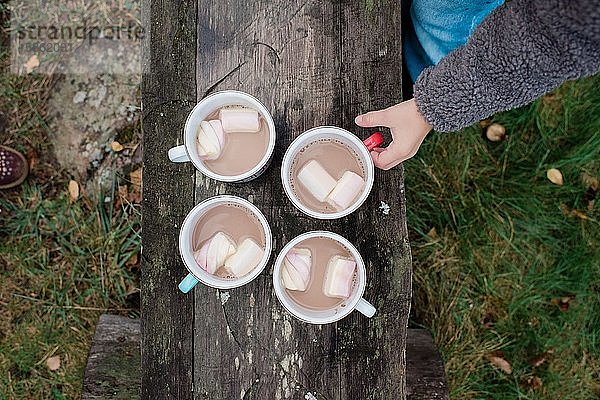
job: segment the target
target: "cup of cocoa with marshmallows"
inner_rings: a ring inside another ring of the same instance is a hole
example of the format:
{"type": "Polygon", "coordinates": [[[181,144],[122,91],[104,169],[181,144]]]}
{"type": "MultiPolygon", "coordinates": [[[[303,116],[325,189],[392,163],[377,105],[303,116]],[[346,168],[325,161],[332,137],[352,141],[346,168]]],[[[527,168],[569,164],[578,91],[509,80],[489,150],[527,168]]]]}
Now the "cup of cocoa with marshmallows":
{"type": "Polygon", "coordinates": [[[370,153],[372,149],[378,147],[383,141],[382,135],[377,132],[364,141],[345,129],[331,126],[321,126],[306,131],[297,137],[288,148],[283,158],[281,173],[281,177],[285,193],[296,207],[309,216],[320,219],[334,219],[346,216],[360,207],[368,197],[374,183],[374,166],[370,153]]]}
{"type": "Polygon", "coordinates": [[[232,90],[227,90],[212,94],[204,98],[193,108],[186,121],[184,129],[184,144],[171,148],[168,152],[169,159],[173,162],[190,162],[204,175],[222,182],[247,182],[260,176],[268,167],[272,158],[276,140],[275,126],[271,115],[261,102],[249,94],[232,90]]]}
{"type": "Polygon", "coordinates": [[[370,318],[375,314],[376,308],[363,298],[366,285],[366,272],[364,262],[357,249],[344,237],[328,231],[313,231],[301,235],[291,240],[281,251],[274,264],[273,275],[273,283],[276,295],[283,307],[294,316],[305,322],[316,324],[325,324],[335,322],[343,318],[355,310],[370,318]]]}
{"type": "Polygon", "coordinates": [[[188,213],[180,229],[179,246],[181,257],[189,273],[179,284],[179,289],[186,294],[199,282],[218,289],[229,289],[242,286],[253,280],[262,272],[269,261],[272,249],[272,234],[267,220],[258,208],[246,200],[235,196],[222,195],[207,199],[196,206],[188,213]]]}

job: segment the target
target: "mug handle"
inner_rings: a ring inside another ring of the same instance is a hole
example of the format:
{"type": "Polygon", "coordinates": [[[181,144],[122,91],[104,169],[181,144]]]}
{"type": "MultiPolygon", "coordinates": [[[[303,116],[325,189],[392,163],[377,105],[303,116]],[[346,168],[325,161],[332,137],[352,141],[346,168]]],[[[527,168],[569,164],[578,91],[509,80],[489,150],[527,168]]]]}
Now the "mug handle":
{"type": "Polygon", "coordinates": [[[370,303],[363,298],[361,298],[358,302],[355,309],[357,310],[364,315],[369,318],[373,317],[376,312],[376,308],[370,303]]]}
{"type": "Polygon", "coordinates": [[[190,161],[190,158],[189,158],[184,145],[180,145],[172,148],[168,150],[168,154],[170,161],[174,162],[179,163],[190,161]]]}
{"type": "Polygon", "coordinates": [[[184,293],[188,293],[190,290],[194,288],[199,281],[191,274],[189,274],[179,283],[178,287],[180,291],[184,293]]]}

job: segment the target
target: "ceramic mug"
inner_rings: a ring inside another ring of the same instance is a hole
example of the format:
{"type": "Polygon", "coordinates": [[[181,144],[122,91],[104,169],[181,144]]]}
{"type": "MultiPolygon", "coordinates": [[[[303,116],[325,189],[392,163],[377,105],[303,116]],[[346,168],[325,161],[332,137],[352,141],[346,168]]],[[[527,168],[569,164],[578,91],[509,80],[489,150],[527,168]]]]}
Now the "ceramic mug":
{"type": "Polygon", "coordinates": [[[213,179],[224,182],[247,182],[257,178],[267,169],[272,159],[276,138],[275,126],[272,117],[264,105],[254,97],[246,93],[232,90],[225,90],[210,95],[201,100],[191,111],[186,121],[184,129],[184,144],[169,149],[168,153],[169,159],[173,162],[186,162],[191,161],[196,168],[204,175],[213,179]],[[196,144],[197,140],[197,130],[201,122],[214,112],[223,107],[236,105],[247,107],[257,110],[267,123],[269,134],[269,141],[266,153],[257,165],[248,171],[238,175],[223,175],[216,173],[209,169],[199,155],[196,144]]]}
{"type": "Polygon", "coordinates": [[[302,321],[314,324],[325,324],[335,322],[343,318],[355,310],[370,318],[375,314],[376,310],[374,306],[363,298],[366,285],[366,271],[364,262],[358,250],[345,238],[337,234],[326,231],[312,231],[300,235],[293,239],[282,249],[277,258],[274,265],[273,276],[273,284],[276,295],[283,307],[294,316],[302,321]],[[311,238],[322,238],[333,239],[343,247],[349,251],[356,263],[356,281],[350,297],[331,309],[315,310],[307,308],[297,303],[290,297],[282,283],[281,270],[285,257],[290,250],[304,241],[311,238]]]}
{"type": "Polygon", "coordinates": [[[357,209],[364,203],[371,191],[374,181],[374,165],[370,152],[373,148],[377,147],[383,142],[383,138],[378,131],[363,142],[357,136],[346,130],[338,127],[330,126],[320,126],[308,130],[304,132],[295,139],[288,148],[284,155],[281,170],[281,178],[285,193],[297,209],[310,216],[319,219],[336,219],[349,215],[357,209]],[[291,177],[293,162],[298,153],[309,144],[323,139],[340,141],[351,149],[355,154],[364,168],[365,176],[363,177],[365,181],[365,186],[363,190],[350,206],[344,210],[330,213],[320,212],[313,210],[302,203],[302,202],[294,192],[291,181],[291,177]]]}
{"type": "Polygon", "coordinates": [[[206,200],[197,205],[189,212],[184,221],[180,230],[179,241],[179,249],[181,257],[189,273],[179,284],[179,288],[183,293],[187,293],[199,282],[211,287],[222,289],[229,289],[242,286],[248,283],[254,279],[262,272],[269,261],[272,249],[272,235],[268,222],[260,210],[250,202],[239,197],[226,195],[220,195],[206,200]],[[219,205],[228,205],[239,206],[243,208],[256,218],[262,227],[264,244],[265,242],[264,254],[258,266],[249,273],[239,278],[233,279],[222,278],[209,273],[200,267],[194,258],[194,231],[201,218],[210,210],[219,205]]]}

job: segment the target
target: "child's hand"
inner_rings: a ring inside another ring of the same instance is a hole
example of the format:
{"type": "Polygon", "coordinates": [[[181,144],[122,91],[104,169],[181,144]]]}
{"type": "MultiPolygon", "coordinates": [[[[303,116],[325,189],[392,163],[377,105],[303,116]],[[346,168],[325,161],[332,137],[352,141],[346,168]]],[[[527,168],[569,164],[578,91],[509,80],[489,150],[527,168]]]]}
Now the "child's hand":
{"type": "Polygon", "coordinates": [[[414,99],[412,99],[383,110],[370,112],[356,117],[355,123],[362,127],[369,127],[384,126],[390,128],[393,140],[386,148],[377,148],[370,152],[376,167],[387,170],[412,157],[415,155],[425,137],[432,128],[418,111],[414,99]]]}

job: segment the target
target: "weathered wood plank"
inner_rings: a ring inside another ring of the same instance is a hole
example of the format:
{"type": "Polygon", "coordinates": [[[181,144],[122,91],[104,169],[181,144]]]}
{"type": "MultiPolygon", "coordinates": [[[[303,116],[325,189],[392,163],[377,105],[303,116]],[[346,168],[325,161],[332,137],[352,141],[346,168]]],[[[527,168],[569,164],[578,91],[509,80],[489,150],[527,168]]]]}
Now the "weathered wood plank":
{"type": "Polygon", "coordinates": [[[143,25],[146,29],[143,51],[143,74],[142,78],[144,171],[143,175],[142,246],[141,308],[142,356],[142,399],[193,399],[193,326],[194,298],[178,292],[177,284],[183,275],[181,260],[177,248],[178,229],[184,217],[194,204],[194,171],[191,165],[170,163],[167,156],[168,148],[182,143],[182,128],[187,115],[196,102],[195,64],[196,54],[196,2],[189,0],[143,0],[143,25]]]}
{"type": "Polygon", "coordinates": [[[407,372],[406,376],[407,384],[407,400],[447,400],[449,396],[446,380],[444,366],[434,342],[429,332],[423,329],[409,329],[407,337],[407,346],[406,350],[407,366],[407,372]]]}
{"type": "Polygon", "coordinates": [[[99,319],[92,343],[84,376],[81,400],[97,400],[122,399],[135,400],[140,398],[140,321],[122,316],[103,314],[99,319]]]}
{"type": "MultiPolygon", "coordinates": [[[[347,221],[346,236],[357,246],[367,263],[368,284],[366,292],[379,311],[371,321],[358,316],[340,321],[339,326],[343,332],[347,332],[341,352],[343,356],[342,399],[402,399],[405,394],[405,347],[411,295],[411,260],[406,221],[406,208],[404,192],[403,170],[401,166],[389,171],[376,170],[376,185],[367,203],[359,209],[354,218],[347,221]],[[389,215],[384,214],[380,208],[382,201],[390,207],[389,215]]],[[[341,3],[342,14],[341,33],[341,78],[343,113],[341,126],[365,138],[376,129],[361,130],[354,123],[355,115],[387,107],[402,101],[401,79],[402,65],[400,30],[400,2],[387,2],[381,1],[367,2],[346,0],[341,3]]]]}
{"type": "MultiPolygon", "coordinates": [[[[341,113],[339,98],[339,67],[337,24],[329,22],[339,20],[339,8],[328,2],[314,1],[289,1],[285,5],[275,2],[214,2],[202,1],[199,8],[198,98],[213,90],[238,89],[256,95],[272,112],[279,137],[272,166],[263,177],[249,184],[225,186],[199,176],[196,197],[197,202],[211,195],[225,192],[250,199],[264,212],[273,229],[276,252],[293,237],[309,229],[334,229],[332,223],[312,221],[300,214],[284,196],[279,176],[279,168],[284,151],[294,137],[311,127],[323,124],[338,124],[341,113]]],[[[254,398],[303,398],[308,391],[320,393],[326,399],[339,399],[339,373],[336,362],[337,337],[334,325],[318,328],[298,322],[282,310],[273,292],[271,266],[258,279],[245,287],[218,295],[216,290],[203,287],[196,287],[195,380],[199,398],[221,399],[254,398]]]]}
{"type": "Polygon", "coordinates": [[[410,255],[406,232],[402,170],[377,174],[376,186],[367,204],[356,214],[335,222],[316,221],[299,214],[284,196],[278,175],[283,153],[292,139],[310,127],[329,124],[345,127],[364,136],[352,123],[354,116],[368,110],[393,104],[401,98],[400,81],[401,63],[399,33],[392,28],[399,25],[399,4],[376,4],[368,10],[363,2],[323,2],[314,0],[305,2],[291,1],[285,4],[261,2],[200,2],[198,9],[198,99],[215,90],[238,89],[255,95],[272,111],[279,137],[273,165],[262,178],[248,185],[223,185],[197,175],[196,202],[218,193],[234,194],[250,199],[265,213],[273,228],[276,252],[293,237],[307,230],[326,229],[341,233],[355,243],[367,261],[369,284],[365,296],[379,307],[379,312],[371,322],[360,315],[352,315],[336,325],[316,327],[295,321],[281,309],[272,290],[270,271],[263,273],[254,283],[226,293],[200,286],[195,289],[196,309],[194,345],[195,357],[194,375],[197,398],[223,399],[246,398],[302,398],[309,391],[325,399],[374,398],[402,399],[404,395],[404,348],[410,296],[410,255]],[[392,208],[388,216],[378,210],[381,200],[392,208]]]}

